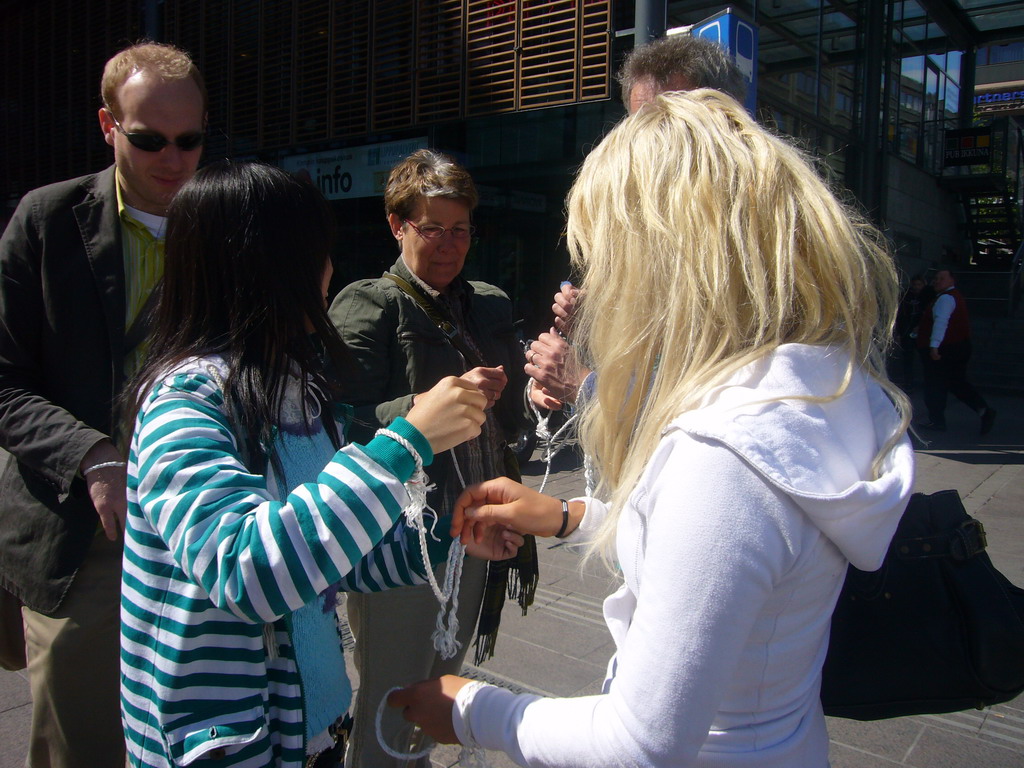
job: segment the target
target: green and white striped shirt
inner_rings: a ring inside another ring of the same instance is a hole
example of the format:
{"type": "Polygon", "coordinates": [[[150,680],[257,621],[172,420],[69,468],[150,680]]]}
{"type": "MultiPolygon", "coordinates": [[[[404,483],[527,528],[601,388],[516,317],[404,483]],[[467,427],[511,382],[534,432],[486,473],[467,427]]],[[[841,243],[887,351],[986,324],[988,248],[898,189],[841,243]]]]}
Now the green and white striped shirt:
{"type": "MultiPolygon", "coordinates": [[[[162,378],[145,399],[136,422],[128,463],[128,506],[121,609],[122,714],[131,766],[163,767],[187,765],[204,757],[220,757],[218,764],[249,768],[301,766],[305,759],[302,688],[289,638],[289,615],[340,581],[345,589],[363,590],[424,581],[423,564],[405,548],[394,524],[408,498],[403,484],[414,471],[414,459],[398,442],[380,435],[364,447],[349,444],[328,458],[316,481],[294,489],[284,498],[275,498],[272,479],[249,471],[227,416],[220,384],[227,372],[220,357],[189,361],[162,378]],[[263,628],[274,635],[277,653],[268,652],[263,628]]],[[[428,442],[403,418],[389,427],[409,440],[427,464],[433,459],[428,442]]]]}

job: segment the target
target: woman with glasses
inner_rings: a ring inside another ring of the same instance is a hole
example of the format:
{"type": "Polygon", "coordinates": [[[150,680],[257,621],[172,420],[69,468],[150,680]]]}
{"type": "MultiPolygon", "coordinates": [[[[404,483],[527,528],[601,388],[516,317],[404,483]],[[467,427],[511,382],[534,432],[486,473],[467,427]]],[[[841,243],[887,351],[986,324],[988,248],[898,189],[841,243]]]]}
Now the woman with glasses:
{"type": "Polygon", "coordinates": [[[832,613],[850,563],[868,571],[879,568],[913,487],[913,451],[906,435],[911,406],[887,378],[884,363],[896,309],[898,280],[880,234],[843,207],[798,150],[758,126],[739,103],[707,89],[661,95],[618,125],[586,159],[568,199],[567,239],[585,294],[573,332],[599,370],[595,391],[584,404],[581,440],[601,479],[595,496],[562,502],[501,478],[470,489],[456,504],[454,525],[468,538],[498,520],[522,532],[584,540],[621,570],[622,586],[603,603],[615,650],[600,694],[558,699],[522,694],[452,676],[420,683],[389,698],[436,739],[504,751],[519,765],[757,768],[827,768],[829,741],[819,693],[832,613]]]}
{"type": "MultiPolygon", "coordinates": [[[[334,300],[329,313],[352,355],[344,373],[348,401],[354,405],[356,422],[369,432],[406,413],[420,395],[444,376],[456,375],[478,387],[487,396],[487,417],[480,436],[437,458],[427,474],[436,488],[429,497],[430,506],[445,516],[465,485],[505,474],[503,445],[525,422],[521,394],[526,382],[513,329],[511,302],[498,287],[462,278],[461,274],[474,231],[471,217],[479,196],[468,171],[446,155],[430,150],[416,151],[391,170],[384,196],[387,222],[401,254],[385,276],[348,285],[334,300]]],[[[439,606],[429,588],[407,588],[371,596],[349,596],[348,614],[356,640],[355,658],[360,680],[356,701],[356,726],[347,760],[350,765],[395,766],[408,764],[388,756],[377,743],[374,719],[380,700],[390,688],[423,678],[458,671],[472,639],[483,594],[486,565],[467,560],[458,593],[459,649],[453,658],[441,659],[431,639],[439,606]]],[[[383,721],[383,738],[391,748],[407,753],[419,746],[410,744],[411,727],[389,712],[383,721]]],[[[478,653],[492,643],[497,624],[484,622],[478,653]]],[[[448,530],[444,520],[437,533],[448,530]]]]}

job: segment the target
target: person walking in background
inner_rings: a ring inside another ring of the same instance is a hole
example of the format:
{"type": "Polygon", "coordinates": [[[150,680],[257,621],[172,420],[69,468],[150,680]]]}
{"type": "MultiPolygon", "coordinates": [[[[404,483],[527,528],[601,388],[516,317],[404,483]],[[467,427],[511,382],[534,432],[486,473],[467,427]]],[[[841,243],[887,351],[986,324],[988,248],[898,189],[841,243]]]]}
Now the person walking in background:
{"type": "MultiPolygon", "coordinates": [[[[528,380],[518,363],[522,351],[514,335],[511,301],[499,287],[461,277],[474,229],[471,216],[479,195],[468,171],[449,156],[430,150],[417,151],[393,167],[383,196],[388,225],[401,254],[383,278],[355,282],[339,292],[329,314],[351,354],[343,369],[348,401],[355,405],[356,429],[370,431],[407,412],[420,395],[444,376],[457,376],[479,387],[488,396],[487,415],[481,436],[436,459],[429,475],[436,488],[429,497],[431,508],[446,516],[465,485],[508,473],[506,445],[526,423],[521,394],[528,380]]],[[[387,755],[378,743],[374,715],[387,690],[422,678],[459,671],[477,628],[477,659],[489,657],[497,631],[506,578],[519,578],[513,589],[525,609],[537,580],[532,539],[509,574],[506,564],[465,563],[458,595],[459,649],[452,658],[442,658],[431,642],[439,606],[428,586],[348,597],[347,608],[356,643],[355,656],[360,683],[355,706],[356,725],[346,765],[379,768],[408,764],[387,755]]],[[[410,726],[389,712],[381,727],[385,742],[399,752],[420,751],[410,726]]],[[[427,766],[430,759],[423,758],[413,764],[427,766]]]]}
{"type": "MultiPolygon", "coordinates": [[[[622,100],[629,115],[633,113],[660,93],[710,87],[727,94],[742,104],[746,95],[746,85],[742,74],[720,44],[707,39],[681,34],[662,37],[632,50],[626,58],[618,74],[622,100]]],[[[566,339],[570,336],[572,315],[580,293],[570,282],[565,282],[553,299],[554,325],[551,331],[540,334],[525,353],[526,363],[524,369],[534,383],[530,391],[531,400],[540,408],[559,409],[566,403],[575,404],[580,389],[590,370],[576,356],[566,339]]]]}
{"type": "Polygon", "coordinates": [[[505,752],[520,766],[585,766],[827,768],[829,741],[820,698],[821,670],[828,643],[830,621],[849,563],[870,571],[880,566],[914,486],[913,451],[906,434],[911,405],[885,374],[885,356],[898,302],[898,280],[882,235],[842,206],[799,151],[759,126],[736,101],[714,90],[662,94],[617,126],[587,157],[568,197],[567,241],[585,293],[574,331],[599,371],[594,394],[583,405],[581,444],[596,463],[600,484],[594,497],[561,501],[500,478],[469,488],[456,504],[453,528],[469,541],[494,523],[541,535],[590,540],[592,553],[621,568],[624,583],[603,605],[615,649],[601,693],[562,700],[522,694],[453,676],[423,682],[392,694],[388,701],[436,739],[505,752]]]}
{"type": "MultiPolygon", "coordinates": [[[[345,384],[328,373],[346,352],[326,313],[332,214],[318,189],[273,166],[223,161],[203,169],[180,192],[169,209],[165,277],[146,364],[126,390],[125,427],[131,433],[121,631],[122,709],[131,767],[154,768],[211,763],[239,768],[340,768],[351,695],[337,628],[337,591],[384,589],[393,584],[424,584],[429,563],[416,530],[399,521],[411,497],[403,482],[424,483],[418,473],[438,453],[479,434],[486,397],[472,384],[449,376],[420,397],[404,418],[396,418],[364,445],[345,444],[348,410],[340,406],[345,384]]],[[[471,553],[487,557],[513,555],[523,538],[505,531],[471,553]]]]}
{"type": "Polygon", "coordinates": [[[112,57],[103,69],[99,123],[105,140],[113,149],[115,163],[104,171],[40,188],[25,195],[0,241],[0,448],[0,481],[5,489],[0,509],[0,583],[22,601],[32,707],[28,768],[124,768],[124,739],[118,711],[118,614],[126,493],[125,455],[116,448],[112,408],[125,382],[142,360],[152,292],[162,276],[164,216],[171,199],[198,168],[206,129],[206,92],[203,78],[187,54],[169,45],[146,43],[129,47],[112,57]]]}
{"type": "Polygon", "coordinates": [[[894,346],[899,357],[900,371],[900,378],[898,382],[902,389],[909,394],[914,389],[914,377],[915,359],[919,357],[917,349],[917,340],[918,328],[925,309],[934,300],[934,292],[927,284],[923,276],[915,274],[901,299],[897,313],[894,346]]]}
{"type": "Polygon", "coordinates": [[[936,295],[934,301],[925,309],[920,322],[917,341],[923,365],[925,388],[925,399],[929,421],[918,426],[923,430],[946,431],[945,413],[947,393],[951,393],[980,416],[980,435],[987,435],[994,425],[996,411],[988,405],[967,379],[967,368],[972,352],[970,325],[966,301],[955,285],[955,277],[949,268],[941,268],[933,275],[932,286],[936,295]]]}

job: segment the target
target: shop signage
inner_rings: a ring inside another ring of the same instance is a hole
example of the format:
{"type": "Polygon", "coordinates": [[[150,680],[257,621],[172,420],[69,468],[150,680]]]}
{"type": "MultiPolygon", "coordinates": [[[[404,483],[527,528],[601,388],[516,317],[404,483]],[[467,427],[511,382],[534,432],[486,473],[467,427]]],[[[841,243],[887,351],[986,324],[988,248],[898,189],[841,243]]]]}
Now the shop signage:
{"type": "Polygon", "coordinates": [[[975,95],[974,101],[975,105],[981,106],[992,105],[1005,105],[1011,103],[1015,103],[1019,106],[1024,106],[1024,90],[1013,90],[1011,91],[984,93],[975,95]]]}
{"type": "Polygon", "coordinates": [[[990,164],[991,160],[991,128],[971,128],[970,129],[946,130],[944,137],[943,167],[990,164]]]}
{"type": "Polygon", "coordinates": [[[346,199],[381,196],[391,168],[414,151],[427,147],[427,138],[421,137],[407,140],[380,143],[307,154],[287,156],[281,159],[280,164],[282,168],[294,174],[308,177],[321,191],[327,199],[346,199]]]}

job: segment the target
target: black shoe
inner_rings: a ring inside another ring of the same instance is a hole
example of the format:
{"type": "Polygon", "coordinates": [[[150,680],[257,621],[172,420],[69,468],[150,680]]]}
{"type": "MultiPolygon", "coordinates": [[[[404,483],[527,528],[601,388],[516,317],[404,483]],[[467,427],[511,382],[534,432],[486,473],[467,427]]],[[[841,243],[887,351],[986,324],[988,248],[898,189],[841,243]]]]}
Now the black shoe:
{"type": "Polygon", "coordinates": [[[928,422],[915,424],[916,428],[929,431],[942,432],[946,431],[946,425],[930,421],[928,422]]]}
{"type": "Polygon", "coordinates": [[[980,434],[983,436],[988,434],[992,430],[997,413],[992,407],[986,407],[981,416],[981,421],[980,434]]]}

